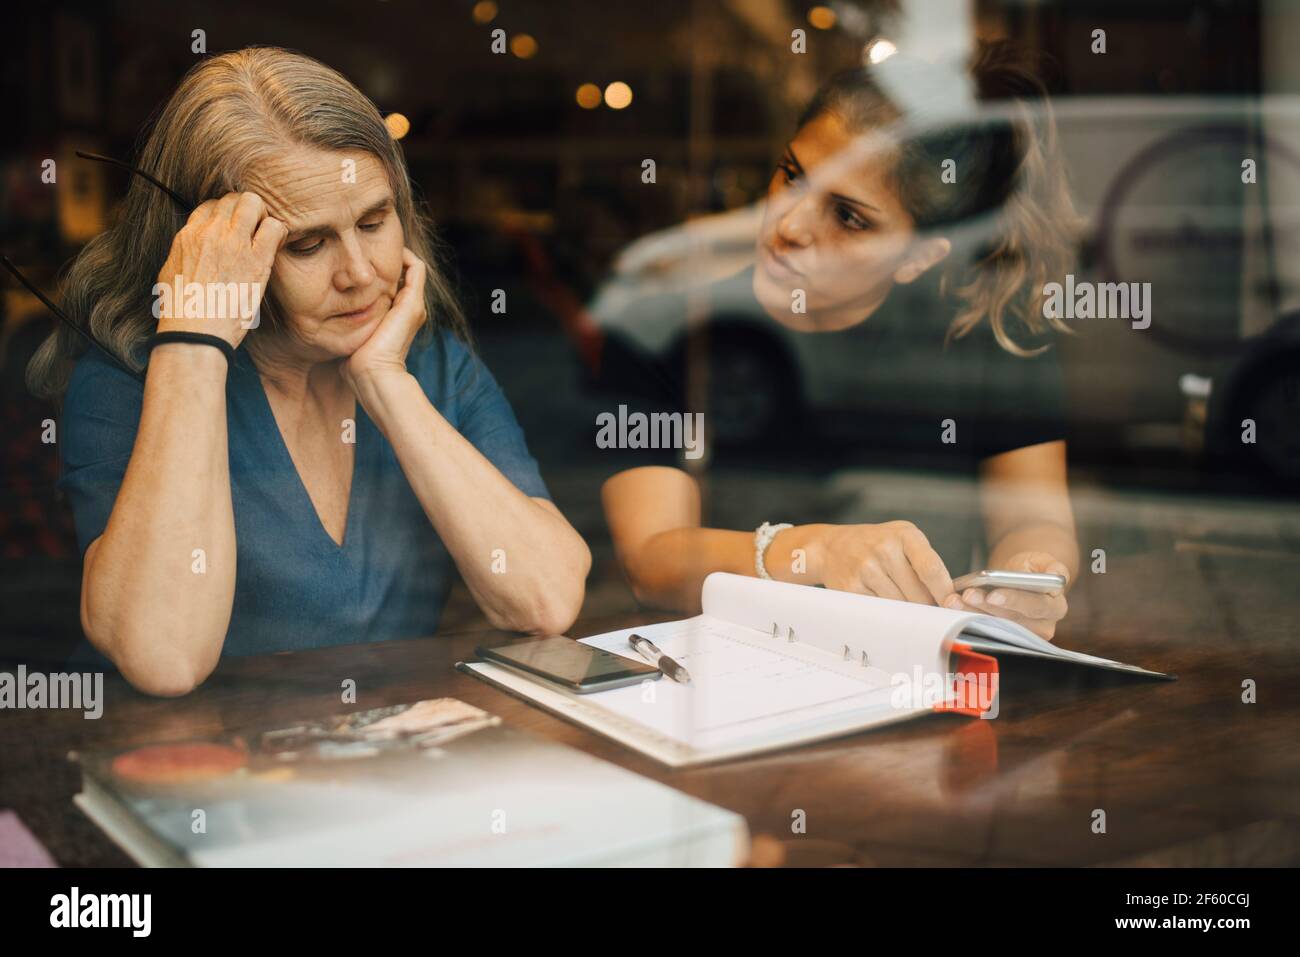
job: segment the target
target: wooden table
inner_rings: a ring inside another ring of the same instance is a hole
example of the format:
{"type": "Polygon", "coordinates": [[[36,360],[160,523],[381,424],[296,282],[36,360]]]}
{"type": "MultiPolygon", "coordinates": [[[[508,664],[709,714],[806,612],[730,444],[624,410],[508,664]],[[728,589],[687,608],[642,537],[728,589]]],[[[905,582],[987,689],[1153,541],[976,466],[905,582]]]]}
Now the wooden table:
{"type": "MultiPolygon", "coordinates": [[[[514,726],[568,744],[744,815],[768,852],[790,864],[939,865],[1279,865],[1300,863],[1300,670],[1296,653],[1294,581],[1300,562],[1273,557],[1225,559],[1165,552],[1112,559],[1110,574],[1082,577],[1071,596],[1072,611],[1057,639],[1063,645],[1179,674],[1173,683],[1107,679],[1055,667],[1004,668],[1000,716],[992,721],[941,715],[815,745],[713,766],[674,771],[455,671],[452,665],[501,633],[474,630],[422,639],[226,660],[198,692],[181,699],[149,699],[108,675],[103,718],[84,721],[79,711],[0,712],[0,808],[12,807],[63,866],[124,865],[131,861],[70,803],[81,782],[67,751],[211,735],[239,725],[304,718],[441,696],[460,698],[497,714],[514,726]],[[357,705],[340,705],[341,682],[356,681],[357,705]],[[1259,703],[1242,703],[1242,682],[1255,680],[1259,703]],[[1106,833],[1093,833],[1096,810],[1105,811],[1106,833]],[[806,818],[806,834],[791,833],[798,811],[806,818]]],[[[665,618],[648,613],[580,621],[570,634],[581,636],[665,618]]]]}

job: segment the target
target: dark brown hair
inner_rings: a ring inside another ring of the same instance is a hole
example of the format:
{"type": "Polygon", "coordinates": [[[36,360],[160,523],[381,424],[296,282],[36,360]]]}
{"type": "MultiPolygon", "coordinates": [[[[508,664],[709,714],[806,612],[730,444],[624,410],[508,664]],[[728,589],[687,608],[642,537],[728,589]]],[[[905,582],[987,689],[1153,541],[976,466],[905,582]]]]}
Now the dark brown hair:
{"type": "MultiPolygon", "coordinates": [[[[969,262],[955,261],[945,267],[941,286],[962,304],[948,330],[948,340],[961,338],[986,319],[1003,349],[1023,357],[1043,351],[1023,349],[1008,332],[1009,320],[1015,320],[1031,334],[1068,330],[1061,321],[1045,318],[1040,304],[1043,284],[1061,279],[1073,261],[1072,232],[1078,221],[1057,147],[1055,127],[1044,86],[1019,60],[1009,44],[981,44],[968,64],[979,101],[1004,101],[1010,110],[991,110],[989,117],[905,136],[896,143],[896,158],[890,178],[918,230],[940,235],[947,229],[984,214],[995,217],[993,239],[969,262]],[[942,181],[943,162],[952,159],[960,173],[960,187],[942,181]]],[[[853,133],[907,123],[909,117],[889,98],[876,74],[882,67],[863,66],[836,74],[819,90],[800,118],[799,127],[827,112],[837,115],[853,133]]]]}

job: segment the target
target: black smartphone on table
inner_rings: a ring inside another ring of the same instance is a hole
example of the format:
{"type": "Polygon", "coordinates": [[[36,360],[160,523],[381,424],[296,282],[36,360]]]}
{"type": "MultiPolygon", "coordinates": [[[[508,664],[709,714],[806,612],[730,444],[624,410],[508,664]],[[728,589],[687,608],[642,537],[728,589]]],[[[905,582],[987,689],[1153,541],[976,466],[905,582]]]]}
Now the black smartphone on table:
{"type": "Polygon", "coordinates": [[[658,668],[645,662],[620,656],[579,642],[564,635],[523,640],[495,646],[478,646],[475,653],[481,659],[546,679],[576,693],[590,693],[639,683],[647,679],[660,679],[663,674],[658,668]]]}

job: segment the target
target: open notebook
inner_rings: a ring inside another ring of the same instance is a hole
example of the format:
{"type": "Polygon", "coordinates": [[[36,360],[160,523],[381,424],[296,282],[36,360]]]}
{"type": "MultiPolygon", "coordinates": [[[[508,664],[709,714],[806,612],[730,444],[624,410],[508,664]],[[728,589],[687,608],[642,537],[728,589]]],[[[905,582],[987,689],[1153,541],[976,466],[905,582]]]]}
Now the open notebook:
{"type": "Polygon", "coordinates": [[[692,683],[684,685],[665,679],[584,695],[490,662],[459,663],[457,668],[674,767],[699,764],[820,740],[943,710],[990,716],[996,714],[997,656],[1010,655],[1066,661],[1083,666],[1167,679],[1169,675],[1061,648],[1006,620],[978,614],[715,572],[703,583],[702,614],[690,619],[626,629],[581,639],[585,643],[640,661],[628,643],[630,634],[641,634],[690,671],[692,683]]]}

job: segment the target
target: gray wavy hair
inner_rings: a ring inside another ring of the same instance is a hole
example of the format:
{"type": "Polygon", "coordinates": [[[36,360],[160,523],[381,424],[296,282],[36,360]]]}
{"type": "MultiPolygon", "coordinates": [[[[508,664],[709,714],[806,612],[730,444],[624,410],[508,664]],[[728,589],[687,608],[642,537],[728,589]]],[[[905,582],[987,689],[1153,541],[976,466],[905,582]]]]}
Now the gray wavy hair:
{"type": "MultiPolygon", "coordinates": [[[[306,55],[276,47],[251,47],[202,60],[188,71],[152,125],[136,164],[196,204],[245,188],[246,173],[260,159],[298,144],[332,151],[363,150],[381,161],[387,173],[407,246],[427,265],[425,289],[427,319],[417,338],[427,342],[434,328],[446,328],[468,343],[469,335],[464,316],[435,254],[439,250],[431,223],[417,210],[404,157],[375,105],[342,74],[306,55]]],[[[155,329],[151,291],[186,216],[166,194],[140,177],[132,176],[119,221],[80,250],[62,284],[63,309],[78,323],[133,369],[143,368],[134,351],[155,329]]],[[[65,392],[76,357],[88,347],[73,331],[61,325],[40,347],[27,367],[27,385],[35,395],[56,400],[65,392]]],[[[273,329],[283,324],[272,295],[266,295],[261,314],[273,329]]]]}

